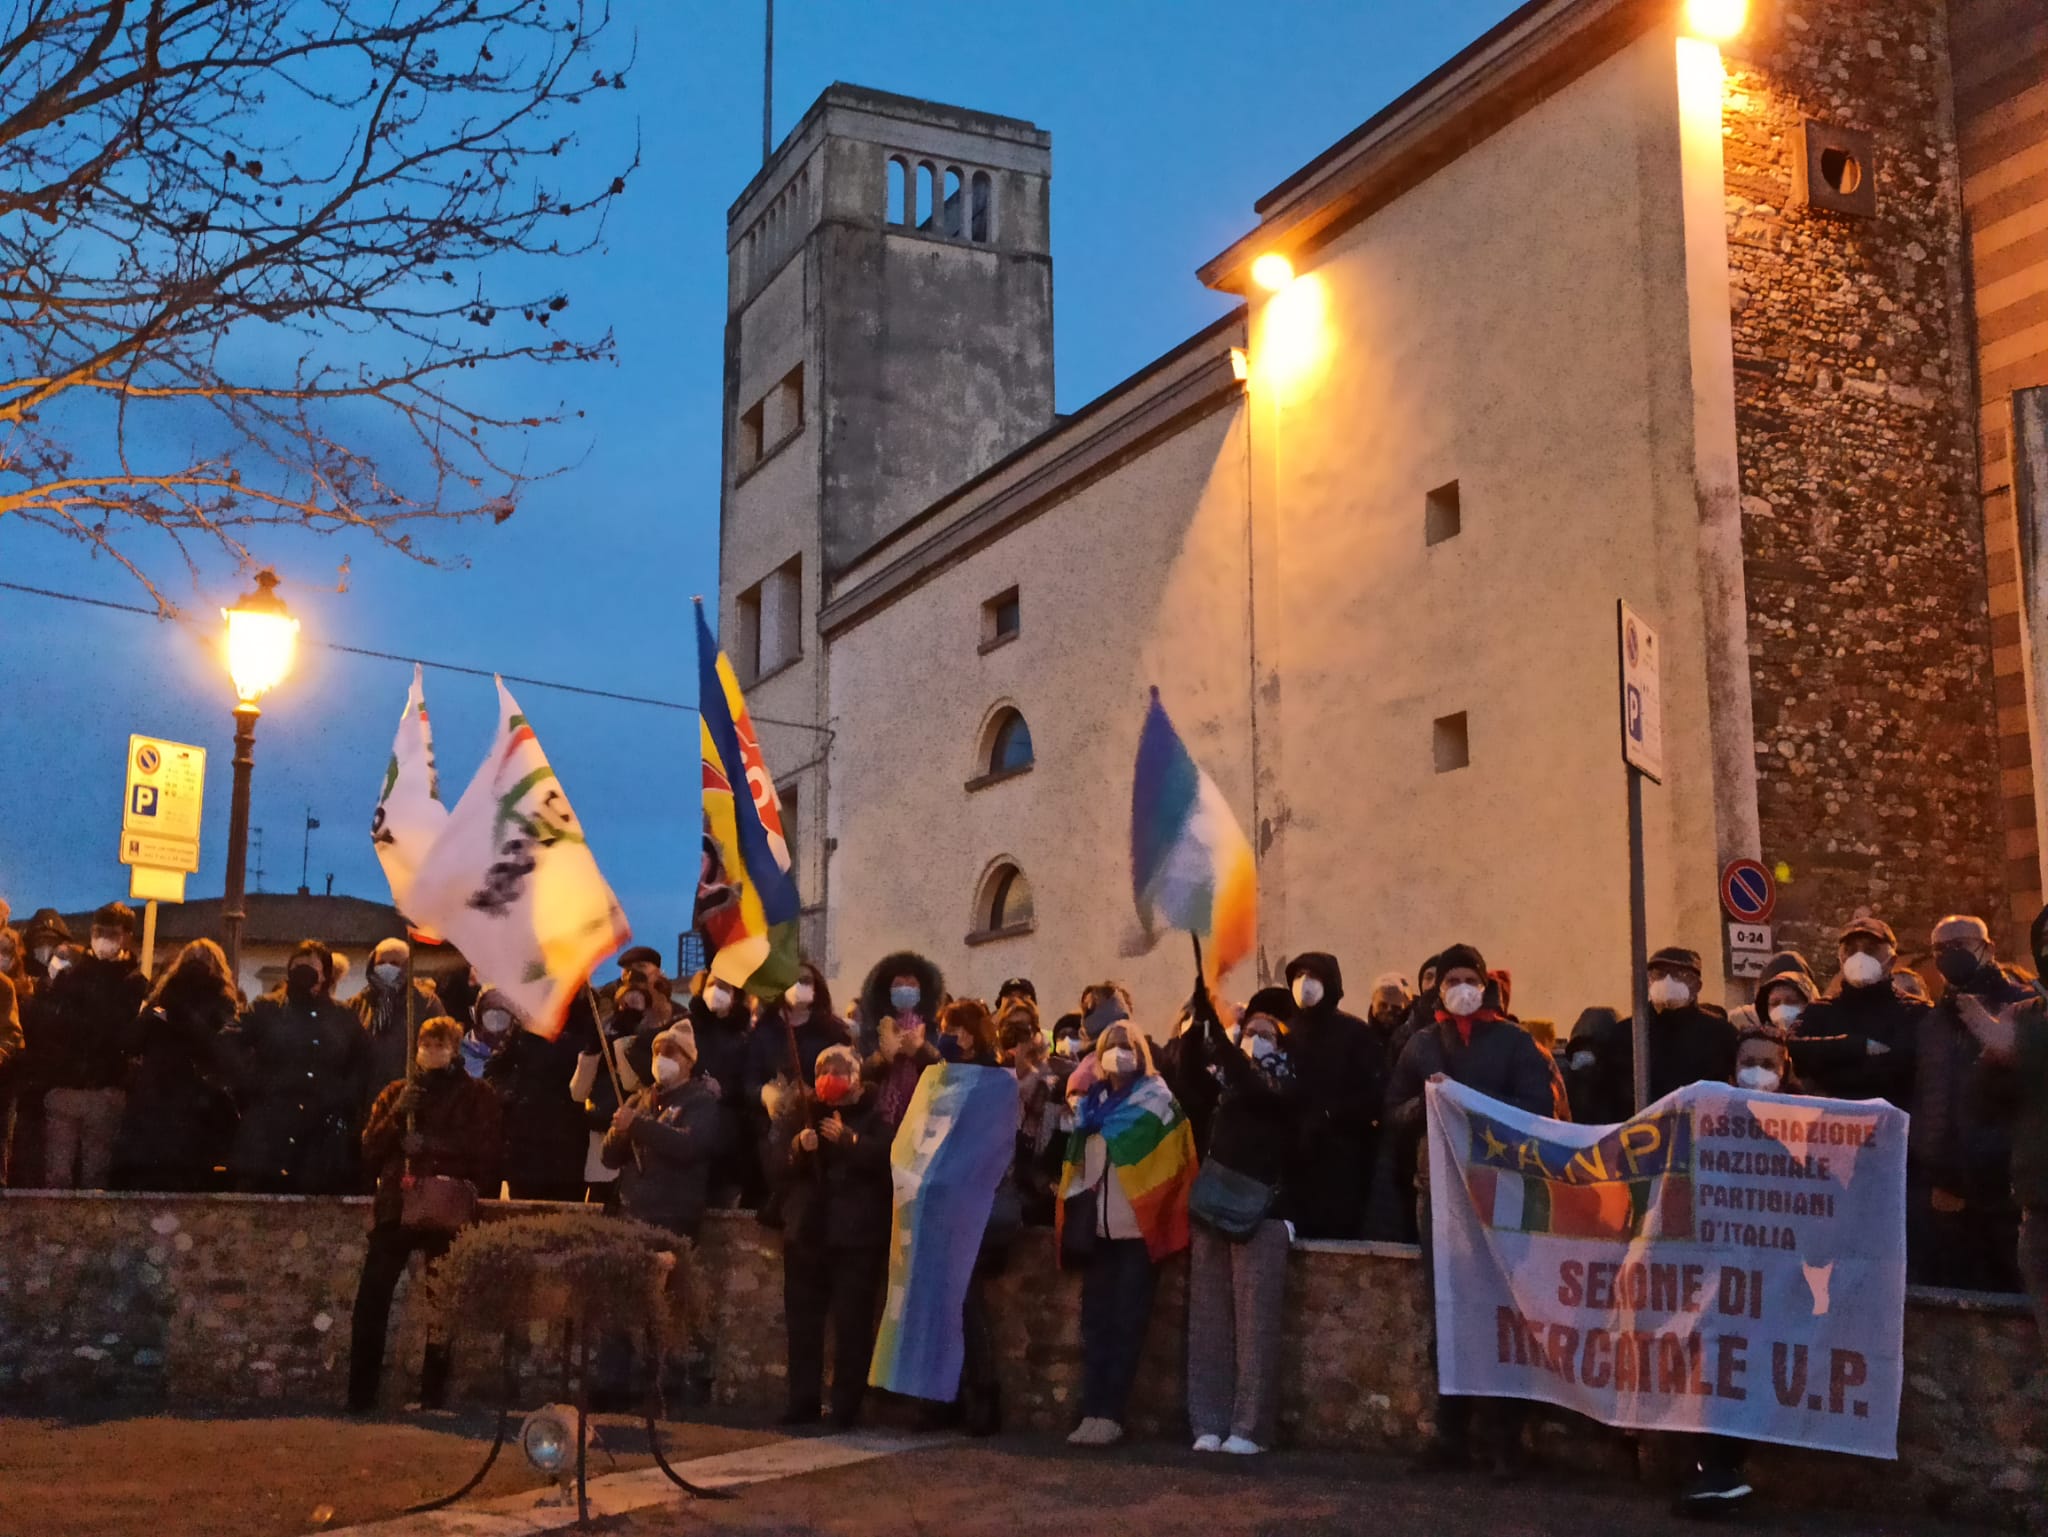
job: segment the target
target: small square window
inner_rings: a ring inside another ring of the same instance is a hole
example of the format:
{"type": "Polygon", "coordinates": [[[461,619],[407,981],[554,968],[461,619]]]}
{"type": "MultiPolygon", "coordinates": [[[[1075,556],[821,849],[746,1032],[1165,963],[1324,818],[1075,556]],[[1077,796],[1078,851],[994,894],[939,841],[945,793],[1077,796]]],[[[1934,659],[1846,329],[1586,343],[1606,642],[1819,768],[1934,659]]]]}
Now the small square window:
{"type": "Polygon", "coordinates": [[[1873,136],[1869,131],[1845,128],[1809,119],[1803,124],[1803,146],[1795,162],[1797,201],[1814,209],[1846,217],[1873,218],[1878,213],[1873,136]]]}
{"type": "Polygon", "coordinates": [[[1428,493],[1425,506],[1425,537],[1427,546],[1434,546],[1457,536],[1462,531],[1461,504],[1459,482],[1452,481],[1428,493]]]}
{"type": "Polygon", "coordinates": [[[778,443],[801,430],[804,424],[804,369],[799,363],[779,383],[773,395],[775,407],[767,429],[771,436],[771,443],[778,443]]]}
{"type": "Polygon", "coordinates": [[[738,595],[735,609],[736,645],[729,653],[743,682],[751,683],[762,674],[761,646],[762,588],[757,584],[738,595]]]}
{"type": "Polygon", "coordinates": [[[1464,711],[1437,719],[1433,722],[1433,745],[1435,769],[1439,774],[1467,768],[1470,762],[1468,716],[1464,711]]]}
{"type": "Polygon", "coordinates": [[[982,609],[982,649],[986,650],[1016,638],[1021,632],[1021,611],[1019,590],[1014,587],[984,602],[982,609]]]}

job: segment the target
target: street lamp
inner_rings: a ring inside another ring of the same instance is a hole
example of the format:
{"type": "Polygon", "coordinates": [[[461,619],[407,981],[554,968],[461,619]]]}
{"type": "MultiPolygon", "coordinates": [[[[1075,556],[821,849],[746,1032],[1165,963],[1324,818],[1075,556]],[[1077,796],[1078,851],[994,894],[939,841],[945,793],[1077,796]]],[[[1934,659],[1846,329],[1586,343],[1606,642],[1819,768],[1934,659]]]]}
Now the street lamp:
{"type": "Polygon", "coordinates": [[[255,723],[260,713],[257,701],[285,678],[292,664],[299,624],[276,594],[277,576],[266,568],[256,574],[256,589],[222,612],[227,624],[226,647],[228,669],[237,694],[230,833],[223,916],[224,946],[230,977],[239,979],[240,944],[243,927],[251,777],[255,723]]]}

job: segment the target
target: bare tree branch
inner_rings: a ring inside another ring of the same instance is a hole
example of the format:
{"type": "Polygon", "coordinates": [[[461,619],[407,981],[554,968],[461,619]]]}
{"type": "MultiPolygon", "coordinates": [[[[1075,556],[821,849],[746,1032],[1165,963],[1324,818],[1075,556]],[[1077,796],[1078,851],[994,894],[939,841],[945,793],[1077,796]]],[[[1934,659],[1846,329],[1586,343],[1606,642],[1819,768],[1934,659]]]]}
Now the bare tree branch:
{"type": "Polygon", "coordinates": [[[596,62],[610,15],[597,0],[16,0],[0,13],[0,525],[12,518],[115,558],[155,593],[153,536],[168,540],[188,569],[209,552],[248,562],[250,541],[283,530],[354,535],[432,563],[414,532],[456,520],[509,517],[534,479],[532,439],[571,418],[567,406],[512,412],[492,399],[538,387],[531,370],[611,359],[612,335],[570,329],[570,296],[547,277],[560,261],[595,249],[638,154],[579,188],[559,185],[575,109],[625,88],[625,68],[596,62]]]}

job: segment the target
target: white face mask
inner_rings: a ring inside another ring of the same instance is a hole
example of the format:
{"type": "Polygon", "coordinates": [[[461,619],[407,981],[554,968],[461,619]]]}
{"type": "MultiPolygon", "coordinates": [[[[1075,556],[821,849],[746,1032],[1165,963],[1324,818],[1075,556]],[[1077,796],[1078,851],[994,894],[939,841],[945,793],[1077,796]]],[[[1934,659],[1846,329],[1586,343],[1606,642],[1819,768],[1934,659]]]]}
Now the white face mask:
{"type": "Polygon", "coordinates": [[[1312,975],[1305,974],[1296,978],[1292,986],[1292,994],[1299,1007],[1311,1009],[1317,1006],[1324,996],[1324,987],[1321,981],[1312,975]]]}
{"type": "Polygon", "coordinates": [[[1080,1055],[1080,1043],[1077,1037],[1070,1035],[1059,1038],[1054,1044],[1054,1053],[1064,1058],[1072,1059],[1080,1055]]]}
{"type": "Polygon", "coordinates": [[[1479,1012],[1484,1004],[1484,989],[1477,984],[1461,983],[1445,988],[1442,994],[1445,1009],[1455,1017],[1469,1017],[1479,1012]]]}
{"type": "Polygon", "coordinates": [[[115,960],[121,953],[121,944],[119,940],[104,936],[94,936],[91,941],[91,948],[94,956],[104,961],[115,960]]]}
{"type": "Polygon", "coordinates": [[[53,958],[47,964],[48,975],[53,980],[63,974],[69,967],[69,962],[62,958],[53,958]]]}
{"type": "Polygon", "coordinates": [[[482,1026],[485,1032],[492,1035],[501,1035],[508,1031],[512,1022],[509,1012],[499,1009],[485,1010],[481,1017],[482,1026]]]}
{"type": "Polygon", "coordinates": [[[1570,1058],[1570,1067],[1576,1071],[1584,1071],[1589,1070],[1595,1065],[1596,1059],[1595,1054],[1588,1050],[1582,1050],[1573,1053],[1570,1058]]]}
{"type": "Polygon", "coordinates": [[[1884,962],[1877,956],[1859,951],[1850,955],[1843,960],[1841,969],[1844,980],[1851,986],[1870,986],[1881,980],[1886,972],[1884,962]]]}
{"type": "Polygon", "coordinates": [[[656,1058],[653,1065],[656,1078],[661,1086],[670,1086],[683,1076],[683,1066],[680,1061],[670,1056],[664,1055],[656,1058]]]}
{"type": "Polygon", "coordinates": [[[730,988],[720,984],[707,989],[705,995],[706,1004],[713,1014],[722,1016],[731,1010],[734,1000],[734,993],[730,988]]]}
{"type": "Polygon", "coordinates": [[[1782,1003],[1773,1006],[1770,1011],[1771,1021],[1782,1027],[1789,1028],[1803,1016],[1804,1006],[1800,1004],[1782,1003]]]}
{"type": "Polygon", "coordinates": [[[385,962],[374,965],[371,969],[371,976],[381,984],[387,987],[396,986],[402,974],[402,966],[393,963],[385,962]]]}
{"type": "Polygon", "coordinates": [[[1649,1002],[1658,1010],[1669,1010],[1683,1007],[1692,1001],[1692,988],[1677,977],[1661,976],[1651,980],[1648,991],[1649,1002]]]}
{"type": "Polygon", "coordinates": [[[48,946],[38,946],[31,953],[38,964],[47,967],[50,963],[51,959],[55,952],[53,948],[48,946]]]}
{"type": "Polygon", "coordinates": [[[619,1002],[619,1007],[624,1010],[633,1011],[644,1011],[647,1005],[647,997],[642,991],[632,990],[621,995],[619,1002]]]}
{"type": "Polygon", "coordinates": [[[786,1002],[796,1009],[807,1009],[814,1002],[815,991],[811,984],[800,982],[790,988],[785,996],[786,1002]]]}
{"type": "Polygon", "coordinates": [[[1113,1077],[1129,1077],[1136,1074],[1138,1067],[1138,1057],[1134,1049],[1126,1045],[1109,1049],[1104,1055],[1104,1069],[1113,1077]]]}
{"type": "Polygon", "coordinates": [[[1746,1089],[1763,1092],[1775,1092],[1780,1085],[1781,1077],[1779,1073],[1769,1068],[1758,1065],[1740,1067],[1737,1073],[1737,1084],[1746,1089]]]}
{"type": "Polygon", "coordinates": [[[1278,1054],[1278,1046],[1274,1041],[1263,1035],[1255,1035],[1250,1037],[1246,1045],[1246,1050],[1250,1060],[1256,1063],[1262,1063],[1278,1054]]]}

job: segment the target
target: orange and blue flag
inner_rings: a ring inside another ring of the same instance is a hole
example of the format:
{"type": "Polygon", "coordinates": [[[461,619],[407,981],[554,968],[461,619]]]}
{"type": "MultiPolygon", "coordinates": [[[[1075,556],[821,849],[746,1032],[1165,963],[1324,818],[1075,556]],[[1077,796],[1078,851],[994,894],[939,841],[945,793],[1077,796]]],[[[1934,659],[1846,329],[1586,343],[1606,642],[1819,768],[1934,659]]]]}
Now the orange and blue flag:
{"type": "Polygon", "coordinates": [[[1255,863],[1251,847],[1218,787],[1195,762],[1169,720],[1155,686],[1141,734],[1134,774],[1131,827],[1131,864],[1134,899],[1147,942],[1155,942],[1159,926],[1187,931],[1204,941],[1205,971],[1213,986],[1250,953],[1255,942],[1257,899],[1255,863]]]}

